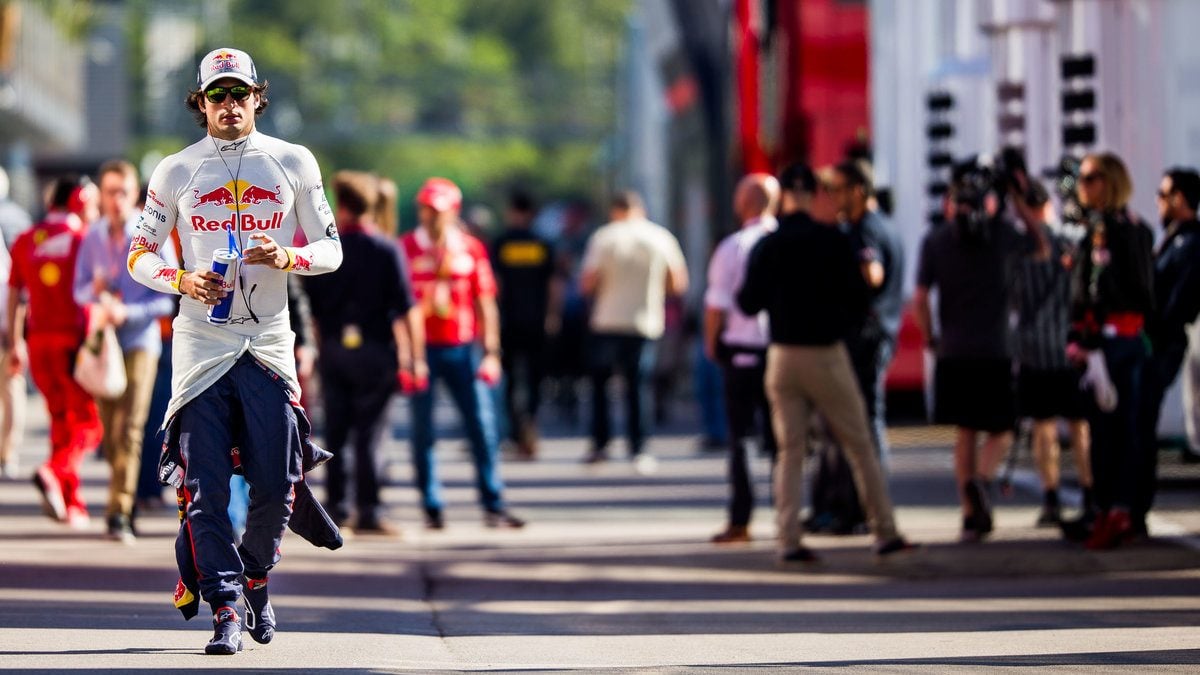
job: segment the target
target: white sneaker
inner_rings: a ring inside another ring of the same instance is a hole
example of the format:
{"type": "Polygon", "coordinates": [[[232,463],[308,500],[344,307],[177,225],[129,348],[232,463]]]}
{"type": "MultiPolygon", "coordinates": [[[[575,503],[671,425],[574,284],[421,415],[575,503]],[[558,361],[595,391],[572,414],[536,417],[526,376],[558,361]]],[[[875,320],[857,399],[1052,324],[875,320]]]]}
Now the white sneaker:
{"type": "Polygon", "coordinates": [[[20,472],[19,461],[15,455],[4,462],[0,463],[0,479],[9,480],[16,480],[20,472]]]}
{"type": "Polygon", "coordinates": [[[658,468],[658,460],[652,455],[642,453],[634,458],[634,469],[637,474],[645,476],[656,473],[658,468]]]}

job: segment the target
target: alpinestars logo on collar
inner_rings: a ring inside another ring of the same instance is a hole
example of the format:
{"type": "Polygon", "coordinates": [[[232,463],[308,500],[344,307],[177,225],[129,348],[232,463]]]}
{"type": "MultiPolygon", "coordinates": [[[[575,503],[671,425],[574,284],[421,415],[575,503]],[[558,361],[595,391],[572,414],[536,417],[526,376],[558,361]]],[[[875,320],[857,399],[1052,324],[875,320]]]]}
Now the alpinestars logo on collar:
{"type": "Polygon", "coordinates": [[[242,139],[237,141],[220,146],[219,149],[221,151],[226,151],[237,150],[248,139],[242,139]]]}

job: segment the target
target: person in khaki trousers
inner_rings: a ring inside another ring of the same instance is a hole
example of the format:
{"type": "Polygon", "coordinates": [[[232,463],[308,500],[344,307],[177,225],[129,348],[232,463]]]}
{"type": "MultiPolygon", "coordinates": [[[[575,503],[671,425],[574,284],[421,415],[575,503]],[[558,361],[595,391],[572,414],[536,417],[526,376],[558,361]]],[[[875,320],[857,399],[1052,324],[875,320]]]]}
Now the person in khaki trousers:
{"type": "MultiPolygon", "coordinates": [[[[101,218],[90,227],[81,245],[76,264],[74,295],[80,305],[90,305],[91,327],[95,329],[111,325],[115,328],[124,359],[127,382],[126,392],[114,399],[97,401],[103,428],[103,449],[111,468],[109,496],[106,514],[107,535],[114,540],[131,543],[135,536],[133,510],[139,473],[143,434],[162,347],[158,318],[174,311],[173,299],[136,283],[126,270],[126,260],[139,214],[135,209],[138,193],[138,176],[133,166],[121,159],[102,164],[99,174],[101,218]]],[[[153,199],[148,199],[145,211],[153,219],[156,206],[153,199]]],[[[173,250],[162,252],[173,257],[173,250]]]]}
{"type": "Polygon", "coordinates": [[[897,532],[892,504],[870,433],[865,404],[843,339],[862,322],[870,298],[857,254],[848,237],[834,227],[816,222],[808,211],[813,207],[815,217],[831,210],[828,196],[819,192],[814,203],[814,181],[796,181],[798,210],[781,218],[778,229],[761,240],[750,253],[744,282],[736,298],[740,309],[748,315],[766,309],[771,325],[771,343],[767,352],[765,382],[778,449],[774,486],[781,563],[814,563],[818,557],[801,543],[803,529],[800,517],[803,495],[805,458],[810,415],[814,410],[824,417],[850,465],[858,493],[875,538],[874,554],[884,557],[916,548],[897,532]]]}

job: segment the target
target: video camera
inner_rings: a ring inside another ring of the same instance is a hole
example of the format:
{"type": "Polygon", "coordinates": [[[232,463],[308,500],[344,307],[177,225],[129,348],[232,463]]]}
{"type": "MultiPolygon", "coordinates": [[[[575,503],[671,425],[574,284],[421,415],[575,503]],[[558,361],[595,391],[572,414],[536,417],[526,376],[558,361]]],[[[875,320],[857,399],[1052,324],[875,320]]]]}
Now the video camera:
{"type": "MultiPolygon", "coordinates": [[[[989,229],[986,224],[1003,212],[1007,197],[1018,199],[1031,209],[1040,209],[1050,200],[1050,195],[1040,182],[1030,176],[1023,153],[1019,148],[1006,147],[997,156],[978,155],[956,165],[953,171],[952,178],[955,207],[955,222],[967,237],[986,241],[989,229]]],[[[1073,198],[1074,175],[1072,175],[1070,189],[1073,198]]]]}
{"type": "Polygon", "coordinates": [[[965,239],[986,243],[991,231],[990,223],[1000,213],[1005,193],[1003,176],[996,171],[995,163],[990,156],[981,155],[972,157],[955,165],[952,171],[953,222],[965,239]]]}

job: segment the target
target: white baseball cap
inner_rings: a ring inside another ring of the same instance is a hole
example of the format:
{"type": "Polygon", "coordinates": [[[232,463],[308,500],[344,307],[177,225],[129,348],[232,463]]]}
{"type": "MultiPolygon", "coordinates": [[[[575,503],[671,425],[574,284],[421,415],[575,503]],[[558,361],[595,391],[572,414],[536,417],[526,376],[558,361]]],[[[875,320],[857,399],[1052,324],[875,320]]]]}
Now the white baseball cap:
{"type": "Polygon", "coordinates": [[[198,68],[197,81],[198,89],[203,90],[207,88],[216,80],[227,77],[235,78],[252,86],[257,86],[257,73],[251,57],[245,52],[230,48],[219,48],[210,52],[201,60],[198,68]]]}

